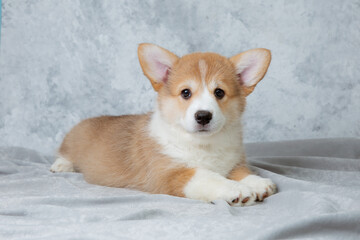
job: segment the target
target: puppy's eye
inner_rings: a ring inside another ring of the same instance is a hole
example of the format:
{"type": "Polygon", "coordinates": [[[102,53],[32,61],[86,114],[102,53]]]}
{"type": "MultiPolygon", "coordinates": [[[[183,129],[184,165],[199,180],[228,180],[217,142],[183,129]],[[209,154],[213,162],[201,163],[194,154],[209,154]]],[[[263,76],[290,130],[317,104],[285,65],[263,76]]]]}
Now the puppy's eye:
{"type": "Polygon", "coordinates": [[[189,99],[191,96],[191,91],[189,89],[185,89],[181,91],[181,96],[185,99],[189,99]]]}
{"type": "Polygon", "coordinates": [[[225,95],[225,93],[222,89],[218,88],[216,90],[215,88],[214,95],[217,97],[215,98],[222,99],[225,95]]]}

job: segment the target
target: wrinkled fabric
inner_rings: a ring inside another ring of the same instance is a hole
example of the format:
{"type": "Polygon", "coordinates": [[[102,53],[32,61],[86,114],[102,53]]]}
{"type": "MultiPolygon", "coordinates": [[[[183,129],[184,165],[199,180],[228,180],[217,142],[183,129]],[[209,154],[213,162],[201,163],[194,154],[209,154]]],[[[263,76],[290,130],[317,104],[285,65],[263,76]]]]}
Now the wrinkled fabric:
{"type": "Polygon", "coordinates": [[[150,194],[128,189],[112,188],[87,184],[80,173],[51,173],[49,169],[55,157],[45,156],[32,150],[16,147],[0,147],[0,239],[170,239],[282,239],[287,238],[304,239],[360,239],[360,139],[318,139],[310,140],[264,143],[254,143],[246,145],[248,160],[252,165],[253,170],[262,176],[271,178],[278,186],[280,192],[251,207],[231,207],[224,201],[217,201],[212,204],[204,203],[200,201],[164,195],[150,194]]]}

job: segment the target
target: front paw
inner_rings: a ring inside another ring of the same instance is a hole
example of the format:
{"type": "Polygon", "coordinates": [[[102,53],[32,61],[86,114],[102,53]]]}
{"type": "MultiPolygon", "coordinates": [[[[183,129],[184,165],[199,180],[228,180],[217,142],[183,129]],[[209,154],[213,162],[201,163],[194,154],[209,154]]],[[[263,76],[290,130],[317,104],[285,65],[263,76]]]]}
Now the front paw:
{"type": "Polygon", "coordinates": [[[234,206],[249,206],[254,204],[256,200],[256,196],[252,190],[252,189],[245,185],[237,182],[233,182],[235,183],[224,186],[223,187],[218,196],[216,196],[216,199],[223,199],[228,202],[229,205],[234,206]]]}
{"type": "Polygon", "coordinates": [[[218,200],[224,200],[233,206],[246,206],[254,204],[256,197],[255,193],[253,192],[251,188],[239,182],[227,179],[217,173],[202,169],[199,169],[189,182],[187,184],[184,189],[184,195],[189,198],[201,200],[207,202],[212,202],[218,200]]]}
{"type": "Polygon", "coordinates": [[[247,186],[252,189],[252,190],[256,195],[256,200],[258,201],[262,201],[267,197],[276,193],[277,189],[276,185],[269,179],[267,178],[263,178],[259,176],[255,175],[249,175],[239,182],[247,186]]]}

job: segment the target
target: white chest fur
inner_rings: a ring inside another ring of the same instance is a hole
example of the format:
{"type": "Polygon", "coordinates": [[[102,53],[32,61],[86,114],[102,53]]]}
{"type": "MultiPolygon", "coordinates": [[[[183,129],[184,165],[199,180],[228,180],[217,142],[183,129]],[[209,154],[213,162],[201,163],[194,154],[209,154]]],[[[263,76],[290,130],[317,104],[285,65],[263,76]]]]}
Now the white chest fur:
{"type": "Polygon", "coordinates": [[[161,117],[159,113],[155,112],[153,115],[149,126],[150,134],[162,147],[162,153],[167,155],[173,159],[173,161],[187,165],[189,167],[201,168],[216,172],[224,176],[228,174],[235,165],[241,162],[241,156],[243,155],[242,138],[242,130],[240,122],[237,125],[227,129],[226,127],[214,135],[210,136],[195,136],[165,122],[161,117]]]}

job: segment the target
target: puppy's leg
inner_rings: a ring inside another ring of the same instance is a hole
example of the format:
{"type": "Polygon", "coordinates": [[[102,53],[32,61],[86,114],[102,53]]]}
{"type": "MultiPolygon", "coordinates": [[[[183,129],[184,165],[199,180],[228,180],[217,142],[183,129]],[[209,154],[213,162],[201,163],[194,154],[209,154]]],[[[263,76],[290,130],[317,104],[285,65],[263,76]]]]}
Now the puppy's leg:
{"type": "Polygon", "coordinates": [[[58,157],[60,158],[57,158],[53,165],[51,166],[50,171],[53,172],[74,172],[74,170],[73,163],[66,159],[62,157],[58,157]]]}
{"type": "Polygon", "coordinates": [[[250,205],[254,203],[256,198],[256,195],[252,193],[251,189],[245,185],[239,182],[228,179],[224,177],[217,173],[208,170],[202,169],[196,169],[195,173],[185,186],[184,189],[184,193],[186,197],[194,199],[202,200],[207,202],[211,202],[217,200],[223,200],[227,201],[230,205],[237,206],[250,205]]]}
{"type": "Polygon", "coordinates": [[[229,173],[228,178],[237,181],[239,181],[252,174],[253,174],[249,168],[245,165],[241,165],[237,166],[229,173]]]}
{"type": "Polygon", "coordinates": [[[247,167],[243,165],[241,165],[236,167],[232,170],[228,176],[228,178],[239,182],[251,188],[255,193],[257,197],[256,201],[262,201],[267,197],[275,193],[276,191],[276,186],[271,180],[267,178],[263,178],[259,176],[252,174],[251,170],[247,167]]]}

